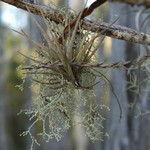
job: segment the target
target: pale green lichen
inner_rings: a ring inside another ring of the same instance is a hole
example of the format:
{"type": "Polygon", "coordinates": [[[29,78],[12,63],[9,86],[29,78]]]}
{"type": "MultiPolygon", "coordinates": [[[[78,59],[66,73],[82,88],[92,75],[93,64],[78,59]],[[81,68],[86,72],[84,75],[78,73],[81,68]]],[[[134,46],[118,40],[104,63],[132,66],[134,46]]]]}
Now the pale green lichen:
{"type": "MultiPolygon", "coordinates": [[[[35,22],[42,33],[44,40],[43,44],[36,42],[32,39],[25,33],[23,31],[20,33],[26,37],[36,45],[36,49],[34,57],[29,58],[32,63],[30,66],[23,67],[22,69],[26,69],[28,75],[32,81],[32,83],[36,85],[32,87],[35,94],[33,98],[34,105],[32,109],[24,111],[34,123],[31,126],[28,131],[23,133],[23,135],[29,134],[32,140],[32,144],[35,143],[39,144],[33,136],[30,131],[33,126],[34,125],[39,122],[42,123],[42,129],[41,133],[36,133],[42,136],[47,142],[52,139],[56,139],[58,141],[62,138],[64,133],[72,126],[79,125],[84,128],[87,136],[93,141],[98,140],[102,140],[105,135],[103,132],[103,122],[105,119],[101,114],[101,109],[106,108],[101,105],[96,104],[94,86],[98,83],[97,80],[98,73],[92,69],[91,70],[90,63],[96,62],[95,58],[95,54],[98,49],[101,42],[101,40],[98,45],[94,45],[94,43],[100,35],[99,33],[94,34],[89,30],[85,31],[80,27],[81,23],[79,18],[73,30],[72,29],[67,33],[67,37],[63,37],[63,31],[64,27],[60,27],[56,24],[48,20],[43,16],[43,19],[47,27],[49,33],[47,33],[33,17],[32,17],[35,22]],[[80,117],[80,121],[75,121],[73,118],[76,116],[80,117]],[[62,40],[60,43],[60,36],[62,40]],[[85,63],[88,65],[84,67],[85,63]]],[[[66,12],[66,22],[71,20],[70,16],[66,12]]]]}

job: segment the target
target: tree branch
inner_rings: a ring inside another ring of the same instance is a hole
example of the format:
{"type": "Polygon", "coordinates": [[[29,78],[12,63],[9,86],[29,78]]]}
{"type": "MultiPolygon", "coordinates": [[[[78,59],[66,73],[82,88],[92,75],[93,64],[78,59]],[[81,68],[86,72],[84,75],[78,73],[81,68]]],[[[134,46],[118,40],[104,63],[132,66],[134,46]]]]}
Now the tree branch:
{"type": "MultiPolygon", "coordinates": [[[[101,33],[103,34],[116,39],[125,40],[131,42],[133,42],[143,44],[150,45],[150,36],[149,34],[141,33],[129,28],[117,25],[113,25],[111,26],[107,23],[102,22],[104,23],[97,24],[87,19],[83,19],[82,27],[85,29],[87,29],[91,28],[91,31],[96,32],[104,31],[104,30],[106,31],[101,33]],[[91,27],[92,25],[92,29],[91,27]]],[[[64,24],[64,17],[62,13],[58,10],[45,5],[38,5],[25,2],[21,0],[0,0],[1,1],[2,1],[9,4],[21,9],[28,11],[27,8],[33,13],[37,15],[41,15],[41,9],[42,11],[44,16],[57,23],[65,25],[64,24]]]]}
{"type": "Polygon", "coordinates": [[[142,5],[148,8],[149,6],[150,8],[150,0],[109,0],[112,2],[117,2],[126,3],[132,5],[140,5],[138,6],[142,5]]]}

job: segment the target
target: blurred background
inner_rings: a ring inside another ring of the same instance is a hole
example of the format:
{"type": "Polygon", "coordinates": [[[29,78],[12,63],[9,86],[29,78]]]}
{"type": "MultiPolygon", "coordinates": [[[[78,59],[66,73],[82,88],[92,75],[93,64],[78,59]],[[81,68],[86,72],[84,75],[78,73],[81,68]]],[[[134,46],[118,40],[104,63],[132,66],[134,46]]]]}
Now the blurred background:
{"type": "MultiPolygon", "coordinates": [[[[32,51],[33,45],[28,41],[12,30],[18,31],[22,29],[31,35],[35,39],[40,42],[41,41],[40,32],[29,16],[27,12],[16,8],[0,1],[0,150],[30,150],[31,146],[31,139],[27,136],[19,136],[24,131],[26,131],[30,124],[30,122],[26,116],[22,114],[21,115],[17,115],[21,110],[32,107],[32,92],[29,87],[31,83],[27,80],[24,86],[24,91],[19,90],[16,86],[22,84],[22,75],[21,71],[17,71],[17,67],[25,61],[18,51],[28,54],[32,51]]],[[[38,150],[146,150],[150,149],[150,124],[149,115],[141,115],[138,117],[134,117],[140,112],[148,112],[150,108],[149,101],[149,91],[143,92],[140,96],[127,89],[128,83],[131,79],[126,69],[115,69],[105,70],[114,87],[115,91],[121,102],[123,113],[122,121],[119,121],[119,117],[120,113],[119,108],[112,91],[107,85],[100,85],[96,90],[98,101],[101,101],[111,108],[109,112],[103,112],[103,114],[106,118],[104,125],[104,130],[108,132],[109,138],[108,137],[102,141],[91,142],[84,134],[81,129],[74,129],[65,134],[63,139],[59,142],[52,140],[48,143],[41,139],[41,146],[34,146],[33,149],[38,150]],[[130,104],[134,103],[136,98],[137,103],[136,107],[131,112],[130,104]]],[[[106,36],[104,42],[100,49],[98,55],[100,61],[110,62],[116,62],[122,60],[127,60],[138,56],[138,51],[139,47],[145,51],[144,47],[133,43],[112,39],[106,36]]],[[[135,17],[138,8],[134,8],[128,5],[115,3],[116,4],[109,4],[108,2],[95,10],[89,18],[100,22],[104,21],[109,22],[113,20],[118,16],[120,17],[118,24],[135,29],[135,17]]],[[[78,12],[86,5],[90,5],[94,0],[88,0],[87,4],[84,0],[70,0],[68,3],[70,7],[78,12]]],[[[58,8],[63,7],[67,4],[67,0],[51,0],[58,8]]],[[[51,1],[45,0],[39,0],[36,2],[47,4],[51,1]]],[[[39,130],[39,127],[34,126],[33,133],[39,130]]],[[[146,88],[150,82],[146,82],[148,83],[141,88],[146,88]]],[[[42,21],[39,16],[34,16],[40,21],[42,21]]]]}

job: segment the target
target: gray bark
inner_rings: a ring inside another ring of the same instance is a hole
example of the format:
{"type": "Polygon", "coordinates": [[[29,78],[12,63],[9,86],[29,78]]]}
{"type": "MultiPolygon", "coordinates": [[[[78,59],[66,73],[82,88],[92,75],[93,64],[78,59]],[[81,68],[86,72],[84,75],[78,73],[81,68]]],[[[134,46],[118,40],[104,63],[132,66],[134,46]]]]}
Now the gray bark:
{"type": "MultiPolygon", "coordinates": [[[[148,34],[142,33],[142,32],[140,33],[132,29],[126,27],[113,25],[111,27],[110,24],[103,22],[99,24],[95,24],[95,23],[90,21],[86,19],[84,19],[82,23],[82,28],[87,29],[91,29],[92,32],[100,32],[102,33],[100,34],[106,35],[113,38],[117,39],[124,40],[131,42],[139,43],[143,44],[150,45],[150,35],[148,34]],[[92,26],[90,25],[94,26],[92,28],[89,28],[92,26]],[[107,32],[101,32],[102,31],[106,30],[105,31],[107,32]]],[[[27,11],[27,7],[32,13],[39,15],[41,15],[41,9],[45,17],[49,17],[49,20],[53,20],[54,22],[59,23],[64,25],[63,17],[64,17],[62,13],[55,9],[51,9],[48,7],[41,5],[35,5],[28,3],[24,3],[23,1],[17,0],[0,0],[2,1],[9,4],[17,7],[27,11]]]]}

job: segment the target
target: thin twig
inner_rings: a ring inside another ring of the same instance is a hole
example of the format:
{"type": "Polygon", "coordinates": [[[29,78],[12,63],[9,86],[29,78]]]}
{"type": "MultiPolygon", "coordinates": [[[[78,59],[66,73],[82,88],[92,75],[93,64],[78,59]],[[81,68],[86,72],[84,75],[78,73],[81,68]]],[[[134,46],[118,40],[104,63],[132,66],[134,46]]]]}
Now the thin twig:
{"type": "Polygon", "coordinates": [[[149,6],[150,8],[150,0],[110,0],[113,2],[128,3],[126,4],[135,5],[142,6],[142,5],[148,8],[149,6]]]}

